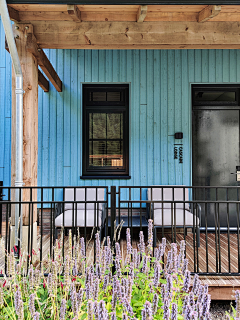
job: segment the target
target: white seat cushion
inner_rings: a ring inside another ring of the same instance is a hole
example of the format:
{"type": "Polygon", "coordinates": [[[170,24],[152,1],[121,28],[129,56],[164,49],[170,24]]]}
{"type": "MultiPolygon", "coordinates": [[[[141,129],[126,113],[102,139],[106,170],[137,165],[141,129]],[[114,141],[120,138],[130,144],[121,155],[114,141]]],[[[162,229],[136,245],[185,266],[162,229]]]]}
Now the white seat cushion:
{"type": "MultiPolygon", "coordinates": [[[[65,194],[64,201],[74,201],[74,194],[75,192],[75,201],[104,201],[105,189],[103,188],[97,188],[97,192],[96,193],[96,188],[86,188],[88,189],[80,188],[76,188],[74,192],[74,188],[66,188],[65,190],[65,194]],[[86,197],[85,194],[85,189],[86,191],[86,197]],[[97,195],[97,200],[96,198],[97,195]]],[[[97,211],[97,202],[96,204],[92,203],[87,203],[86,207],[88,211],[89,210],[94,210],[95,207],[97,211]]],[[[73,204],[71,203],[65,203],[64,206],[65,210],[72,210],[73,208],[73,204]]],[[[77,207],[78,210],[85,209],[85,204],[83,203],[79,203],[78,202],[77,207]]],[[[101,211],[102,209],[103,203],[98,203],[98,207],[101,211]]]]}
{"type": "MultiPolygon", "coordinates": [[[[163,212],[163,222],[164,226],[170,226],[175,225],[174,216],[174,210],[168,209],[164,209],[163,212]]],[[[158,209],[154,209],[154,225],[158,226],[162,226],[162,209],[156,208],[158,209]]],[[[182,209],[176,209],[176,226],[184,226],[184,210],[182,209]]],[[[194,223],[196,227],[196,218],[190,211],[186,210],[185,211],[185,226],[193,226],[193,218],[195,218],[194,223]]],[[[199,225],[199,219],[197,216],[197,225],[199,225]]]]}
{"type": "MultiPolygon", "coordinates": [[[[163,201],[168,201],[163,204],[163,208],[170,209],[173,205],[174,204],[170,202],[173,201],[188,201],[189,199],[188,192],[188,188],[185,188],[185,198],[184,195],[184,188],[177,188],[173,186],[166,188],[159,186],[160,187],[156,187],[148,188],[147,194],[148,196],[148,200],[158,201],[162,201],[162,194],[163,196],[163,201]]],[[[184,203],[175,203],[175,207],[180,209],[184,209],[184,203]]],[[[155,203],[153,208],[162,208],[162,203],[155,203]]],[[[189,204],[185,203],[185,209],[189,209],[189,204]]]]}
{"type": "MultiPolygon", "coordinates": [[[[66,210],[64,214],[64,227],[72,227],[73,224],[75,227],[75,216],[77,213],[77,227],[85,227],[85,210],[77,210],[77,212],[74,211],[74,224],[72,223],[73,219],[72,218],[73,211],[71,210],[66,210]]],[[[97,214],[98,216],[98,224],[99,228],[101,226],[102,218],[102,211],[99,210],[99,214],[94,210],[86,210],[86,218],[87,216],[86,223],[86,227],[92,227],[97,226],[97,214]],[[94,217],[96,214],[95,223],[94,225],[94,217]]],[[[60,214],[60,215],[56,217],[55,222],[55,226],[58,227],[62,227],[63,225],[63,213],[60,214]]]]}

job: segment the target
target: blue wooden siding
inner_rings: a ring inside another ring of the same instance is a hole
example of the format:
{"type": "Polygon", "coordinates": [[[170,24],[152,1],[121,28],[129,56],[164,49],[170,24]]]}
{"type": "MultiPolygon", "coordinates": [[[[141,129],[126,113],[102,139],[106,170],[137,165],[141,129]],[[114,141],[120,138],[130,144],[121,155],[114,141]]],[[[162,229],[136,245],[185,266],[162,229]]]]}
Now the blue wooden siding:
{"type": "Polygon", "coordinates": [[[5,186],[9,186],[11,183],[11,61],[9,53],[5,49],[5,35],[3,27],[0,19],[0,181],[4,181],[3,182],[5,186]]]}
{"type": "Polygon", "coordinates": [[[50,59],[63,82],[63,93],[58,93],[51,85],[49,94],[39,90],[39,150],[38,177],[39,185],[142,185],[161,184],[191,184],[191,83],[233,83],[240,82],[240,50],[77,50],[47,50],[50,59]],[[130,180],[81,180],[82,138],[82,82],[130,83],[130,180]],[[184,164],[179,164],[174,158],[173,153],[175,140],[173,134],[178,131],[183,132],[184,164]]]}
{"type": "MultiPolygon", "coordinates": [[[[58,94],[51,84],[49,93],[45,93],[39,87],[39,110],[38,185],[50,186],[59,185],[140,185],[165,184],[191,184],[191,83],[240,83],[240,50],[45,50],[63,82],[63,92],[58,94]],[[87,82],[116,83],[130,83],[130,170],[131,180],[81,180],[82,142],[82,84],[87,82]],[[184,136],[183,140],[184,156],[183,164],[179,164],[174,158],[174,133],[181,131],[184,136]]],[[[0,180],[4,180],[4,185],[10,185],[11,156],[10,152],[11,138],[11,66],[10,57],[4,48],[4,32],[0,22],[0,156],[0,180]]]]}

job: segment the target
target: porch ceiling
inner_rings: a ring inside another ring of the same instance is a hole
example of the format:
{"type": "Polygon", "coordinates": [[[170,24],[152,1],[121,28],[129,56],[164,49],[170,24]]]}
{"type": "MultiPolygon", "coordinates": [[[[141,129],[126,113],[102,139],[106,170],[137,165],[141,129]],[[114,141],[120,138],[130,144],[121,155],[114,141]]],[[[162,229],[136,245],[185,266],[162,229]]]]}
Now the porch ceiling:
{"type": "Polygon", "coordinates": [[[224,5],[220,6],[210,5],[150,5],[146,6],[132,5],[62,5],[28,4],[15,4],[8,4],[11,19],[16,22],[33,25],[33,31],[40,48],[48,48],[99,49],[185,49],[189,48],[222,49],[233,49],[240,48],[240,5],[224,5]]]}

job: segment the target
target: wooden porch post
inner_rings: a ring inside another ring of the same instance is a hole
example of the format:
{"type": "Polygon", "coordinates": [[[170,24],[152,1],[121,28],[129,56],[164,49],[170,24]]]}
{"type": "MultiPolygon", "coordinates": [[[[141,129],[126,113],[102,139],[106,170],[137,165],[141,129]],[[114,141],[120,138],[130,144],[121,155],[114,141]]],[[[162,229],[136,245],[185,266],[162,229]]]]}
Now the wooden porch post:
{"type": "MultiPolygon", "coordinates": [[[[37,186],[38,140],[38,66],[37,59],[30,53],[26,50],[27,36],[29,32],[33,33],[33,28],[31,24],[19,24],[13,26],[15,38],[23,75],[23,89],[25,92],[23,96],[23,181],[26,186],[37,186]]],[[[12,156],[11,165],[11,185],[14,186],[16,174],[15,168],[16,168],[16,120],[16,112],[15,107],[16,103],[15,98],[15,75],[12,71],[12,141],[11,152],[12,156]]],[[[29,224],[29,205],[23,205],[22,212],[23,216],[23,236],[22,241],[25,242],[24,239],[26,233],[26,229],[24,232],[24,227],[29,224]]],[[[35,204],[33,212],[33,223],[36,225],[37,217],[37,209],[35,204]]],[[[27,191],[23,192],[23,200],[30,200],[30,193],[28,189],[27,191]]],[[[36,200],[37,192],[35,189],[32,194],[32,200],[36,200]]],[[[16,223],[13,215],[11,219],[12,225],[16,223]]],[[[34,227],[36,230],[37,226],[34,227]]]]}

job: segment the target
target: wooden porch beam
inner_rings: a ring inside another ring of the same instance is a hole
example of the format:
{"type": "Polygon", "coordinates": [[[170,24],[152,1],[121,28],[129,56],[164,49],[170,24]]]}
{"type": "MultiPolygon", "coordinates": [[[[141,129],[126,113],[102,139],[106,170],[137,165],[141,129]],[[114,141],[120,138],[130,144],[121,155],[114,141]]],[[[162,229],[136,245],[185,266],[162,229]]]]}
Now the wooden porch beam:
{"type": "Polygon", "coordinates": [[[240,49],[240,26],[238,22],[210,22],[206,23],[190,22],[145,22],[141,24],[136,22],[81,22],[81,24],[71,21],[58,21],[52,22],[42,21],[34,21],[34,33],[38,42],[39,47],[44,48],[67,49],[65,48],[80,49],[189,49],[240,49]]]}
{"type": "Polygon", "coordinates": [[[49,83],[48,81],[40,71],[39,69],[38,72],[38,84],[44,91],[45,92],[49,92],[49,83]]]}
{"type": "Polygon", "coordinates": [[[221,6],[219,5],[210,5],[206,7],[201,11],[199,13],[198,18],[198,22],[205,22],[209,20],[218,15],[221,11],[221,6]]]}
{"type": "Polygon", "coordinates": [[[37,58],[38,64],[51,82],[58,92],[62,92],[62,82],[56,72],[43,50],[38,47],[36,40],[33,34],[28,32],[27,37],[27,42],[26,47],[28,52],[30,52],[37,58]]]}
{"type": "Polygon", "coordinates": [[[148,6],[146,5],[140,5],[138,9],[137,16],[137,22],[143,22],[145,19],[147,14],[147,10],[148,6]]]}
{"type": "Polygon", "coordinates": [[[78,5],[67,5],[67,8],[68,14],[73,20],[74,21],[81,22],[81,12],[77,6],[78,5]]]}
{"type": "Polygon", "coordinates": [[[8,5],[8,9],[9,15],[11,20],[15,22],[19,22],[20,21],[19,12],[20,11],[18,11],[13,8],[9,6],[8,5]]]}

